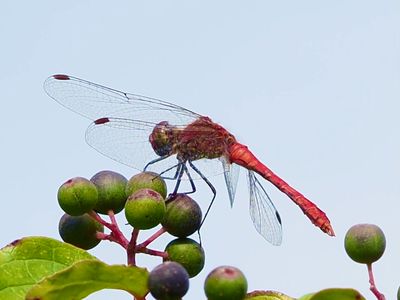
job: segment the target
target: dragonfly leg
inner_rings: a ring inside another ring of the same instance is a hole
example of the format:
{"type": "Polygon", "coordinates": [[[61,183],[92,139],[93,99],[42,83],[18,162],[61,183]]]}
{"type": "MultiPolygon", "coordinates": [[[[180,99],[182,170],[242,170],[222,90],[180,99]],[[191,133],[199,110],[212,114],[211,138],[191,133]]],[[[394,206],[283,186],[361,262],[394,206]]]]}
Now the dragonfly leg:
{"type": "Polygon", "coordinates": [[[168,157],[170,156],[168,155],[164,155],[166,156],[162,156],[155,159],[147,163],[143,170],[143,171],[147,171],[145,170],[151,165],[158,162],[163,160],[167,158],[168,157]]]}
{"type": "Polygon", "coordinates": [[[175,175],[177,176],[176,179],[176,184],[173,192],[172,195],[176,195],[178,191],[178,189],[180,185],[182,177],[185,171],[184,170],[186,167],[184,163],[180,163],[177,168],[177,171],[175,175]]]}
{"type": "Polygon", "coordinates": [[[179,165],[178,164],[178,169],[176,174],[176,178],[177,182],[176,184],[173,192],[172,195],[174,195],[178,193],[178,189],[180,185],[183,174],[187,174],[192,190],[187,192],[184,192],[184,194],[190,194],[195,192],[196,190],[196,186],[195,188],[194,182],[187,167],[185,163],[181,161],[179,165]]]}
{"type": "Polygon", "coordinates": [[[161,172],[158,176],[158,177],[162,177],[164,179],[172,180],[176,180],[178,177],[180,171],[181,165],[182,163],[180,162],[175,165],[161,172]],[[177,169],[174,176],[173,177],[169,177],[161,176],[165,173],[173,169],[175,168],[177,169]]]}
{"type": "Polygon", "coordinates": [[[200,229],[205,220],[213,204],[216,197],[216,190],[214,186],[211,183],[200,171],[197,167],[196,168],[190,160],[189,163],[189,164],[192,169],[198,174],[199,174],[202,179],[204,180],[211,190],[213,194],[213,196],[211,201],[201,222],[200,227],[200,229]]]}
{"type": "Polygon", "coordinates": [[[189,192],[185,192],[185,194],[191,194],[196,192],[196,188],[193,180],[187,167],[186,166],[185,164],[184,166],[185,170],[183,171],[187,174],[192,190],[189,192]]]}
{"type": "MultiPolygon", "coordinates": [[[[182,163],[180,160],[178,163],[170,167],[158,174],[158,176],[154,178],[162,177],[163,179],[172,180],[176,180],[178,177],[180,171],[180,167],[182,163]],[[171,177],[163,176],[163,174],[175,168],[176,168],[176,172],[175,172],[174,176],[171,177]]],[[[153,160],[146,164],[146,165],[143,171],[145,172],[147,168],[151,165],[160,161],[170,156],[168,154],[167,156],[163,156],[153,160]]]]}

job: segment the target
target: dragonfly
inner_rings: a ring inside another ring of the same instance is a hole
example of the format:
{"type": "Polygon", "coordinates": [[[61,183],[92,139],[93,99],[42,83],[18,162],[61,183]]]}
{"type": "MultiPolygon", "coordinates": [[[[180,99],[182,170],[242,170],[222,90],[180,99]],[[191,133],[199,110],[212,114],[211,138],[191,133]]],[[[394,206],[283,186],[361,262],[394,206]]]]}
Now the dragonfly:
{"type": "Polygon", "coordinates": [[[192,173],[206,182],[214,194],[206,215],[216,196],[216,190],[205,173],[198,165],[202,162],[218,161],[225,179],[231,206],[234,202],[239,168],[243,167],[247,170],[250,199],[249,209],[251,218],[257,232],[273,245],[280,245],[282,241],[282,223],[279,213],[256,175],[260,176],[271,183],[290,198],[303,212],[315,226],[319,227],[323,232],[331,236],[335,235],[329,219],[320,208],[278,176],[255,156],[246,145],[242,144],[226,129],[209,118],[169,102],[117,90],[68,75],[57,74],[49,77],[44,83],[44,89],[49,96],[67,108],[93,121],[87,129],[85,135],[87,143],[97,151],[119,162],[140,170],[148,170],[156,166],[164,170],[158,173],[164,178],[177,180],[173,194],[177,193],[182,177],[189,179],[193,193],[196,189],[192,173]]]}

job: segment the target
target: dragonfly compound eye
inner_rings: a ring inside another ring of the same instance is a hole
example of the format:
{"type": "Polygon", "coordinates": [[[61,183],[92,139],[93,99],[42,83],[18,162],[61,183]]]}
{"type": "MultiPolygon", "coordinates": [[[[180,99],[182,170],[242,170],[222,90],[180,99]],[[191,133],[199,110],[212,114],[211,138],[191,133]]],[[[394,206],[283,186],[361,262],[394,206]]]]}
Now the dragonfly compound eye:
{"type": "Polygon", "coordinates": [[[150,142],[154,151],[155,151],[157,155],[161,156],[170,155],[173,153],[173,149],[175,138],[174,127],[170,125],[167,121],[162,121],[155,126],[152,132],[149,137],[150,142]]]}

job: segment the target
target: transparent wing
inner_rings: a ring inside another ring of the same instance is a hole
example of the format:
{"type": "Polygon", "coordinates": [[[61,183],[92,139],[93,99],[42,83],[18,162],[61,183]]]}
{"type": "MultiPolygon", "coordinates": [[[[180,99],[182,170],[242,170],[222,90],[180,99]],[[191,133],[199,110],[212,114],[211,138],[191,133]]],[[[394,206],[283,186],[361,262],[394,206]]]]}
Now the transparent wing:
{"type": "Polygon", "coordinates": [[[266,192],[256,177],[253,171],[248,171],[248,181],[250,193],[250,214],[254,225],[257,231],[269,242],[274,245],[280,245],[282,241],[282,228],[281,219],[277,210],[266,192]]]}
{"type": "MultiPolygon", "coordinates": [[[[119,118],[102,118],[92,123],[86,130],[86,140],[89,145],[102,154],[112,159],[141,171],[150,162],[160,158],[154,151],[149,141],[149,135],[154,127],[154,123],[145,121],[119,118]]],[[[163,177],[174,178],[178,161],[175,154],[149,165],[147,170],[159,173],[163,172],[163,177]]],[[[196,161],[196,165],[206,177],[210,177],[219,174],[223,172],[220,163],[218,159],[203,159],[196,161]]],[[[191,174],[194,180],[201,179],[194,171],[191,174]]]]}
{"type": "MultiPolygon", "coordinates": [[[[158,158],[149,141],[149,137],[155,125],[162,121],[167,121],[175,127],[189,130],[185,127],[202,116],[184,108],[165,101],[120,91],[68,75],[52,75],[45,81],[44,88],[47,94],[62,105],[75,112],[94,121],[86,131],[86,140],[89,145],[99,152],[119,162],[140,170],[148,163],[158,158]],[[107,120],[107,122],[99,122],[99,119],[107,120]]],[[[166,159],[150,165],[148,170],[160,173],[170,168],[170,172],[163,173],[167,177],[173,177],[175,169],[171,168],[178,163],[174,155],[166,159]]],[[[210,176],[222,173],[220,164],[206,160],[202,160],[201,164],[207,165],[206,169],[202,170],[206,176],[210,176]]],[[[210,140],[214,138],[210,131],[210,140]]],[[[207,127],[199,130],[209,130],[207,127]]],[[[195,174],[193,179],[198,179],[195,174]]]]}
{"type": "MultiPolygon", "coordinates": [[[[150,161],[158,157],[154,152],[149,142],[149,136],[155,125],[162,121],[167,121],[177,127],[183,127],[200,117],[200,115],[181,107],[168,102],[147,97],[132,94],[120,91],[68,75],[52,75],[44,83],[44,88],[47,94],[62,105],[75,112],[94,121],[87,130],[86,137],[88,144],[101,153],[117,161],[140,170],[150,161]],[[109,120],[100,124],[95,121],[102,118],[109,120]]],[[[177,163],[174,156],[170,159],[156,165],[161,172],[165,166],[171,166],[177,163]]]]}
{"type": "MultiPolygon", "coordinates": [[[[142,171],[148,162],[157,158],[158,157],[151,147],[151,145],[148,140],[148,132],[154,128],[154,123],[136,120],[117,118],[104,118],[108,122],[94,122],[86,129],[86,140],[89,145],[102,154],[119,162],[142,171]]],[[[176,159],[174,157],[174,163],[176,163],[176,159]]]]}
{"type": "Polygon", "coordinates": [[[157,124],[161,121],[168,121],[172,124],[177,125],[185,125],[197,119],[200,115],[184,108],[165,101],[120,91],[68,75],[52,75],[44,83],[44,89],[49,96],[67,108],[92,120],[96,120],[103,117],[113,117],[127,119],[141,120],[157,124]]]}
{"type": "Polygon", "coordinates": [[[238,165],[229,163],[224,157],[220,158],[221,161],[223,166],[225,182],[227,187],[229,197],[231,206],[232,207],[234,202],[236,191],[237,183],[239,176],[240,167],[238,165]]]}

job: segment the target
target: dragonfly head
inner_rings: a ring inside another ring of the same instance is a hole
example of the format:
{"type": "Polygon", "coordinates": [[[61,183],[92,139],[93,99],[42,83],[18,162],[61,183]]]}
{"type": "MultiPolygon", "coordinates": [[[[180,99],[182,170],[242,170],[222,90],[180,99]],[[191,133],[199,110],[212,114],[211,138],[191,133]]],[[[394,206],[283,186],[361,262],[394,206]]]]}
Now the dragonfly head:
{"type": "Polygon", "coordinates": [[[170,155],[174,154],[176,145],[177,135],[178,130],[177,127],[171,125],[166,121],[162,121],[155,126],[152,132],[149,137],[150,142],[154,151],[155,151],[157,155],[162,156],[170,155]]]}

